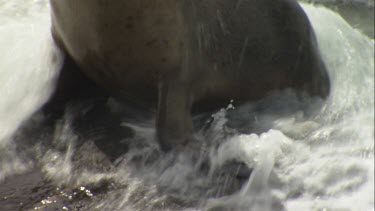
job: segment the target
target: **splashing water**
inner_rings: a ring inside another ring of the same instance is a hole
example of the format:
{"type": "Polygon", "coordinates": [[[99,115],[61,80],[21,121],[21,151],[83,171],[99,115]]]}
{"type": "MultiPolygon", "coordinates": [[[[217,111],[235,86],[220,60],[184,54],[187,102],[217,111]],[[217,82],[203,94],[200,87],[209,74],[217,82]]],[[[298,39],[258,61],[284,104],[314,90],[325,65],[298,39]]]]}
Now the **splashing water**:
{"type": "MultiPolygon", "coordinates": [[[[341,210],[362,211],[373,210],[374,202],[374,41],[355,30],[337,14],[323,7],[303,6],[315,29],[322,55],[329,70],[332,87],[329,99],[323,102],[317,99],[300,99],[290,89],[274,94],[260,101],[246,104],[235,108],[231,105],[212,115],[211,119],[196,134],[205,144],[206,148],[197,159],[190,151],[161,156],[155,144],[153,126],[150,120],[140,121],[124,120],[121,127],[133,130],[135,135],[123,139],[119,142],[130,142],[128,152],[111,162],[93,141],[100,135],[82,137],[73,130],[75,112],[71,111],[54,126],[52,132],[37,137],[31,148],[32,159],[22,150],[17,149],[18,140],[28,137],[16,132],[17,128],[48,99],[62,61],[62,55],[54,46],[49,33],[50,21],[47,0],[23,2],[0,2],[0,48],[5,50],[0,51],[0,181],[10,175],[21,173],[38,166],[45,177],[51,181],[58,191],[50,191],[51,195],[30,205],[34,209],[54,208],[64,210],[263,210],[341,210]],[[251,171],[251,177],[238,178],[238,172],[245,170],[251,171]],[[230,166],[232,162],[243,163],[242,167],[234,166],[235,170],[230,166]]],[[[0,205],[3,196],[0,187],[0,205]]]]}
{"type": "Polygon", "coordinates": [[[18,158],[14,154],[11,137],[19,126],[24,121],[44,103],[48,98],[53,89],[54,81],[62,63],[62,56],[58,49],[54,46],[49,30],[50,21],[48,13],[47,1],[30,1],[26,2],[6,1],[0,3],[0,32],[1,36],[0,41],[0,129],[0,180],[7,174],[24,169],[24,164],[17,162],[18,158]],[[12,161],[6,161],[9,159],[15,159],[12,161]]]}

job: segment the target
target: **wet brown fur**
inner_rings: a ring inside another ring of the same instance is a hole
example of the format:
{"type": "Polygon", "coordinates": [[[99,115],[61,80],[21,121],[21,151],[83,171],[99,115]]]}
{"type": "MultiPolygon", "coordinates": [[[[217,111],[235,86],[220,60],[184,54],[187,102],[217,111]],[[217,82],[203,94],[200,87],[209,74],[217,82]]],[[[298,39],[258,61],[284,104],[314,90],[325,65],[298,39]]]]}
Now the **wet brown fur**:
{"type": "Polygon", "coordinates": [[[320,56],[314,32],[305,14],[295,0],[131,0],[117,1],[95,0],[51,0],[52,11],[53,35],[58,45],[65,50],[81,68],[84,73],[101,86],[118,95],[130,95],[143,100],[158,101],[157,133],[162,149],[167,150],[176,146],[182,146],[192,140],[191,108],[194,103],[227,102],[231,99],[254,100],[259,99],[276,90],[291,88],[308,93],[313,96],[327,97],[329,93],[329,80],[326,68],[320,56]]]}

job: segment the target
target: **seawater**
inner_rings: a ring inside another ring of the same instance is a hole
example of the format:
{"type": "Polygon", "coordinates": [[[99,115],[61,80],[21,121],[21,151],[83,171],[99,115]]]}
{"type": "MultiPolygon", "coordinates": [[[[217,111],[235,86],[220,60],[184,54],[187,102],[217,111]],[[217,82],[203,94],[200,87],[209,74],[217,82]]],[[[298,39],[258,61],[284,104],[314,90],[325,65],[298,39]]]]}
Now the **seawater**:
{"type": "Polygon", "coordinates": [[[25,168],[26,163],[16,162],[18,158],[13,152],[14,147],[10,140],[12,136],[20,125],[47,100],[53,89],[55,80],[63,60],[61,52],[54,45],[50,33],[50,27],[49,8],[46,0],[41,1],[0,1],[0,99],[0,180],[5,176],[16,172],[25,168]]]}
{"type": "MultiPolygon", "coordinates": [[[[25,172],[29,169],[39,166],[47,178],[53,181],[56,186],[77,187],[89,198],[80,207],[85,210],[266,210],[333,210],[370,211],[374,209],[374,41],[351,26],[336,13],[323,7],[303,4],[317,35],[321,53],[328,68],[332,86],[330,97],[325,102],[318,99],[302,99],[290,90],[274,94],[262,100],[235,107],[231,104],[211,116],[210,121],[195,134],[206,144],[205,157],[210,167],[206,173],[199,170],[199,161],[193,163],[189,152],[163,157],[156,155],[152,119],[143,122],[123,120],[122,126],[132,128],[136,133],[130,151],[113,162],[107,162],[105,156],[99,152],[89,140],[82,146],[76,145],[78,137],[71,128],[69,114],[57,124],[49,145],[38,143],[31,149],[34,159],[30,159],[15,146],[17,128],[33,114],[48,98],[53,88],[63,57],[62,53],[54,46],[50,34],[50,22],[48,0],[23,1],[0,1],[0,181],[9,176],[25,172]],[[239,185],[229,174],[216,172],[232,161],[241,162],[253,170],[250,178],[239,185]],[[104,180],[112,184],[104,194],[93,195],[87,187],[101,184],[104,180]]],[[[60,209],[76,210],[80,202],[72,200],[68,205],[61,204],[60,209]]],[[[50,204],[45,201],[35,205],[37,209],[50,204]]]]}

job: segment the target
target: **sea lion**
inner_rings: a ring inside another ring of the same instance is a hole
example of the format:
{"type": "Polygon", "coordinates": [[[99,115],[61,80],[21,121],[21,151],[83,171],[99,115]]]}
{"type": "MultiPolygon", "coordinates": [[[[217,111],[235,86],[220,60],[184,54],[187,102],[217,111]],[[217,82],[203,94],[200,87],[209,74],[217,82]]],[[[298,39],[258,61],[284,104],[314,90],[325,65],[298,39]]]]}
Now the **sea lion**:
{"type": "Polygon", "coordinates": [[[186,145],[192,138],[192,126],[191,111],[193,104],[202,105],[209,105],[219,102],[227,102],[231,99],[248,101],[260,99],[272,91],[289,88],[324,98],[329,95],[330,85],[326,67],[319,53],[317,41],[312,27],[305,13],[296,0],[137,0],[115,1],[93,0],[50,0],[52,11],[52,33],[56,42],[79,66],[87,76],[114,95],[158,102],[156,126],[158,139],[161,147],[165,151],[186,145]]]}

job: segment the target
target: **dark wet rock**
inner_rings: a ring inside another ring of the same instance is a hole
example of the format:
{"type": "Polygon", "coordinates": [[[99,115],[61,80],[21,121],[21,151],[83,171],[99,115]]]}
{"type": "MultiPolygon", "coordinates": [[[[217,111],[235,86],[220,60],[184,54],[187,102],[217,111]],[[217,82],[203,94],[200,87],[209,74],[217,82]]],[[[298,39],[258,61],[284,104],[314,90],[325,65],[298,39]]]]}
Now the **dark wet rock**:
{"type": "Polygon", "coordinates": [[[36,169],[17,175],[13,175],[9,177],[5,178],[5,180],[0,182],[0,210],[5,211],[25,210],[33,208],[33,205],[41,201],[45,197],[52,191],[54,190],[54,186],[48,181],[44,179],[42,172],[38,169],[36,169]]]}
{"type": "Polygon", "coordinates": [[[38,202],[33,205],[34,209],[39,210],[91,210],[89,207],[96,201],[100,200],[106,196],[110,192],[115,188],[119,189],[121,185],[116,184],[115,182],[110,179],[103,179],[95,183],[89,184],[85,186],[73,187],[57,187],[52,191],[49,192],[47,196],[38,202]]]}
{"type": "Polygon", "coordinates": [[[79,171],[102,172],[108,172],[112,170],[113,170],[113,164],[109,156],[108,156],[99,148],[91,141],[87,141],[77,148],[72,158],[72,163],[74,164],[74,168],[78,170],[79,171]]]}
{"type": "Polygon", "coordinates": [[[215,194],[216,197],[220,197],[233,194],[239,191],[243,185],[247,184],[246,183],[249,179],[251,175],[252,171],[252,169],[248,168],[246,164],[242,163],[243,162],[231,161],[233,162],[228,162],[222,166],[214,170],[212,175],[213,181],[214,184],[215,182],[215,186],[219,188],[215,194]]]}
{"type": "Polygon", "coordinates": [[[80,142],[83,143],[88,140],[92,140],[99,149],[110,158],[111,162],[115,160],[124,153],[128,152],[129,144],[129,140],[134,136],[134,132],[128,127],[121,125],[121,116],[115,113],[110,112],[109,108],[106,106],[105,102],[94,102],[90,102],[79,103],[73,106],[69,107],[67,111],[69,116],[73,116],[71,121],[73,130],[80,138],[80,142]]]}

